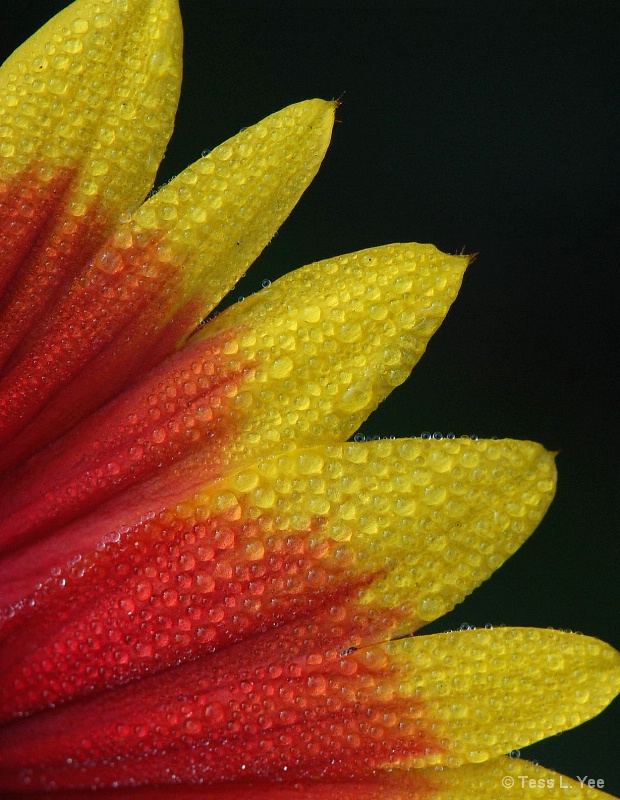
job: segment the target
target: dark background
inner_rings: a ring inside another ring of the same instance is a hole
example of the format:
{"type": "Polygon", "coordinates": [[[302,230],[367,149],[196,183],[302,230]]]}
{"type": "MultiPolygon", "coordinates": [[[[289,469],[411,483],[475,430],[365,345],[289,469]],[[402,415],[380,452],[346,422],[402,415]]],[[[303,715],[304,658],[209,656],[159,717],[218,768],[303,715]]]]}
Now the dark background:
{"type": "MultiPolygon", "coordinates": [[[[233,296],[255,292],[264,281],[313,260],[392,241],[429,241],[447,251],[479,252],[457,302],[414,374],[362,428],[365,435],[420,435],[423,431],[534,439],[559,452],[559,486],[556,501],[536,534],[508,564],[453,613],[432,626],[434,630],[457,628],[463,623],[549,626],[592,634],[620,646],[618,573],[619,549],[616,397],[617,270],[620,250],[620,46],[620,3],[616,0],[407,0],[304,0],[180,0],[186,27],[186,74],[177,129],[159,180],[165,180],[215,145],[278,108],[309,96],[342,97],[333,143],[320,174],[293,215],[233,296]]],[[[604,778],[606,790],[619,795],[620,706],[618,702],[601,717],[576,730],[530,748],[522,754],[568,775],[604,778]]],[[[0,12],[2,57],[66,3],[62,1],[4,0],[0,12]]]]}

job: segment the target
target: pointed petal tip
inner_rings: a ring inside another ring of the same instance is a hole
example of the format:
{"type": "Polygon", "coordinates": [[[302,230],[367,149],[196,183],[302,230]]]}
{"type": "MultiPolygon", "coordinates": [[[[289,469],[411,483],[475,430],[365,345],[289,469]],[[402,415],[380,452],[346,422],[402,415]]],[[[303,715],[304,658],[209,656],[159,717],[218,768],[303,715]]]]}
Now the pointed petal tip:
{"type": "Polygon", "coordinates": [[[334,102],[314,99],[290,105],[240,132],[191,165],[144,203],[134,216],[136,232],[164,236],[162,241],[170,250],[178,266],[183,289],[179,305],[198,295],[200,306],[186,332],[187,336],[234,285],[274,236],[318,171],[330,141],[334,115],[334,102]]]}
{"type": "Polygon", "coordinates": [[[397,641],[384,645],[393,664],[402,664],[407,677],[400,685],[406,697],[412,693],[424,703],[429,718],[436,721],[433,730],[442,743],[442,752],[431,761],[420,760],[407,766],[420,767],[436,764],[452,768],[468,763],[480,763],[577,726],[602,712],[620,692],[620,654],[607,644],[592,637],[548,629],[524,628],[468,629],[397,641]],[[459,680],[450,679],[456,673],[459,680]]]}
{"type": "Polygon", "coordinates": [[[251,362],[259,351],[263,363],[257,381],[250,377],[240,402],[254,403],[251,437],[266,449],[297,436],[285,417],[262,389],[265,380],[278,401],[301,409],[313,425],[297,439],[298,446],[307,446],[323,436],[326,442],[346,440],[394,388],[403,382],[426,349],[427,342],[443,320],[458,291],[467,261],[465,257],[446,255],[431,245],[408,243],[371,248],[310,264],[284,276],[266,289],[228,309],[199,332],[196,342],[225,330],[239,333],[239,357],[251,362]]]}
{"type": "MultiPolygon", "coordinates": [[[[169,507],[124,531],[121,547],[88,553],[119,524],[84,518],[73,527],[83,557],[23,603],[14,618],[11,651],[15,667],[1,673],[0,715],[15,707],[12,680],[32,686],[28,703],[42,691],[51,699],[46,670],[51,664],[67,690],[80,692],[84,674],[80,660],[74,665],[64,660],[65,643],[103,617],[127,644],[104,637],[93,649],[100,683],[171,664],[181,656],[177,639],[153,649],[152,644],[172,624],[164,613],[148,632],[142,628],[142,614],[163,601],[180,575],[195,588],[178,596],[174,620],[185,618],[186,658],[224,645],[242,630],[245,635],[277,620],[306,613],[321,602],[338,608],[344,648],[406,635],[450,610],[505,562],[531,534],[549,506],[554,486],[553,463],[540,445],[509,440],[419,439],[343,443],[295,450],[221,470],[216,433],[206,425],[201,431],[210,456],[199,458],[202,487],[194,496],[183,483],[193,471],[185,467],[160,471],[163,450],[140,444],[142,469],[153,463],[162,482],[147,495],[163,502],[162,491],[172,491],[169,507]],[[234,562],[240,591],[251,597],[241,618],[235,606],[226,609],[216,628],[205,638],[205,615],[229,592],[228,570],[234,562]],[[158,556],[172,528],[181,543],[164,568],[158,556]],[[71,607],[71,621],[50,622],[59,607],[71,607]],[[290,567],[284,552],[294,553],[295,579],[282,581],[290,567]],[[132,552],[132,578],[119,569],[132,552]],[[226,547],[209,550],[209,542],[220,543],[224,530],[226,547]],[[128,616],[123,608],[130,597],[135,612],[128,616]],[[375,620],[364,633],[362,619],[375,620]],[[161,584],[148,576],[157,571],[161,584]],[[41,636],[41,648],[32,644],[41,636]]],[[[0,594],[9,599],[21,571],[32,585],[34,562],[42,579],[50,564],[43,570],[45,547],[36,545],[0,570],[0,594]]],[[[96,469],[88,463],[88,450],[116,469],[100,481],[116,480],[122,459],[106,450],[103,437],[97,447],[87,444],[77,461],[88,476],[96,469]]],[[[141,503],[150,481],[148,474],[137,491],[129,490],[131,512],[122,511],[125,501],[120,495],[120,513],[140,516],[156,507],[141,503]]],[[[88,497],[86,483],[57,485],[55,494],[88,497]]],[[[112,421],[99,418],[95,429],[119,431],[127,414],[120,414],[112,421]]],[[[72,532],[70,525],[54,537],[53,559],[72,532]]],[[[50,487],[35,475],[36,498],[48,495],[50,487]]],[[[124,461],[133,477],[141,475],[129,453],[124,461]]],[[[50,466],[54,476],[62,471],[62,460],[50,466]]],[[[24,503],[23,490],[15,500],[19,509],[24,503]]],[[[152,392],[146,412],[156,409],[152,392]]],[[[172,443],[169,437],[162,444],[170,454],[172,443]]],[[[167,427],[159,416],[156,431],[167,427]]],[[[151,387],[164,386],[155,375],[151,387]]],[[[128,402],[126,410],[139,408],[128,402]]],[[[232,389],[232,375],[225,384],[232,389]]]]}

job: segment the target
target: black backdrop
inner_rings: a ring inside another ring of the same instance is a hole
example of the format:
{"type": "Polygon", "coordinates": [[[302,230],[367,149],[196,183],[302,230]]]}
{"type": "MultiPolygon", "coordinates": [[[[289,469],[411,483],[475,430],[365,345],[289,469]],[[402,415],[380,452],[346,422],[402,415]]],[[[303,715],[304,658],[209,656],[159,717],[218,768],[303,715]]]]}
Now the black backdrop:
{"type": "MultiPolygon", "coordinates": [[[[615,0],[304,0],[180,0],[186,27],[186,74],[177,128],[159,180],[166,180],[207,149],[278,108],[309,96],[343,97],[332,146],[318,178],[282,230],[233,296],[258,291],[262,282],[309,261],[389,241],[429,241],[448,251],[479,252],[457,302],[411,379],[362,427],[366,435],[420,435],[422,431],[535,439],[560,452],[558,497],[536,535],[506,566],[452,614],[432,626],[434,631],[484,623],[547,626],[582,631],[620,645],[618,573],[619,553],[615,322],[620,235],[620,96],[620,4],[615,0]]],[[[523,754],[568,775],[603,778],[608,791],[620,795],[617,749],[620,738],[620,703],[582,728],[530,748],[523,754]]],[[[62,0],[3,0],[0,11],[2,57],[66,3],[62,0]]]]}

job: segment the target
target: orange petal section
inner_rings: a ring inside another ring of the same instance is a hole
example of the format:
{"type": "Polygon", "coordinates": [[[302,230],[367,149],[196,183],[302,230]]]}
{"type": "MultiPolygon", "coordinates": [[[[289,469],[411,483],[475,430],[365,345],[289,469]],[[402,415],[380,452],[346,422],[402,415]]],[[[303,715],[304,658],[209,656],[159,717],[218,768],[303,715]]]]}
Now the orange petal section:
{"type": "Polygon", "coordinates": [[[55,529],[91,511],[129,486],[152,479],[157,488],[130,499],[123,507],[126,513],[122,523],[130,524],[148,511],[159,510],[174,499],[189,495],[205,482],[221,474],[227,440],[233,436],[241,421],[231,403],[250,364],[240,362],[228,352],[237,332],[228,332],[227,336],[215,337],[200,347],[189,347],[166,361],[143,380],[86,420],[49,448],[29,461],[24,468],[8,476],[0,484],[0,504],[2,519],[0,526],[0,550],[10,552],[42,537],[49,537],[55,529]],[[200,459],[194,470],[188,468],[188,461],[200,454],[200,459]],[[163,468],[168,468],[166,479],[162,480],[163,468]]]}

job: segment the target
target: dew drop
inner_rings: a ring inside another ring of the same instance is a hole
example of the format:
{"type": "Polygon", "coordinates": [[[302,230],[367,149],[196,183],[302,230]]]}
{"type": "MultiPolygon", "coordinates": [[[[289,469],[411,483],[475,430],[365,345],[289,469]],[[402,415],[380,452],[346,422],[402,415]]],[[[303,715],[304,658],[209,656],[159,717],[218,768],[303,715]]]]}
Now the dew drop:
{"type": "Polygon", "coordinates": [[[369,387],[366,383],[360,382],[350,386],[341,397],[339,403],[340,409],[346,413],[356,413],[369,405],[372,400],[372,393],[369,387]]]}
{"type": "Polygon", "coordinates": [[[249,542],[246,546],[245,551],[246,558],[251,561],[256,561],[262,559],[264,555],[265,551],[263,543],[257,540],[249,542]]]}
{"type": "Polygon", "coordinates": [[[221,703],[213,702],[204,707],[204,719],[210,723],[215,724],[223,722],[225,718],[224,708],[221,703]]]}
{"type": "Polygon", "coordinates": [[[291,358],[287,356],[282,356],[282,357],[275,359],[272,364],[270,370],[271,375],[275,378],[281,379],[289,375],[294,367],[293,362],[291,358]]]}
{"type": "Polygon", "coordinates": [[[301,311],[302,317],[307,323],[314,324],[320,321],[321,315],[321,310],[319,306],[315,305],[311,305],[304,307],[301,311]]]}

